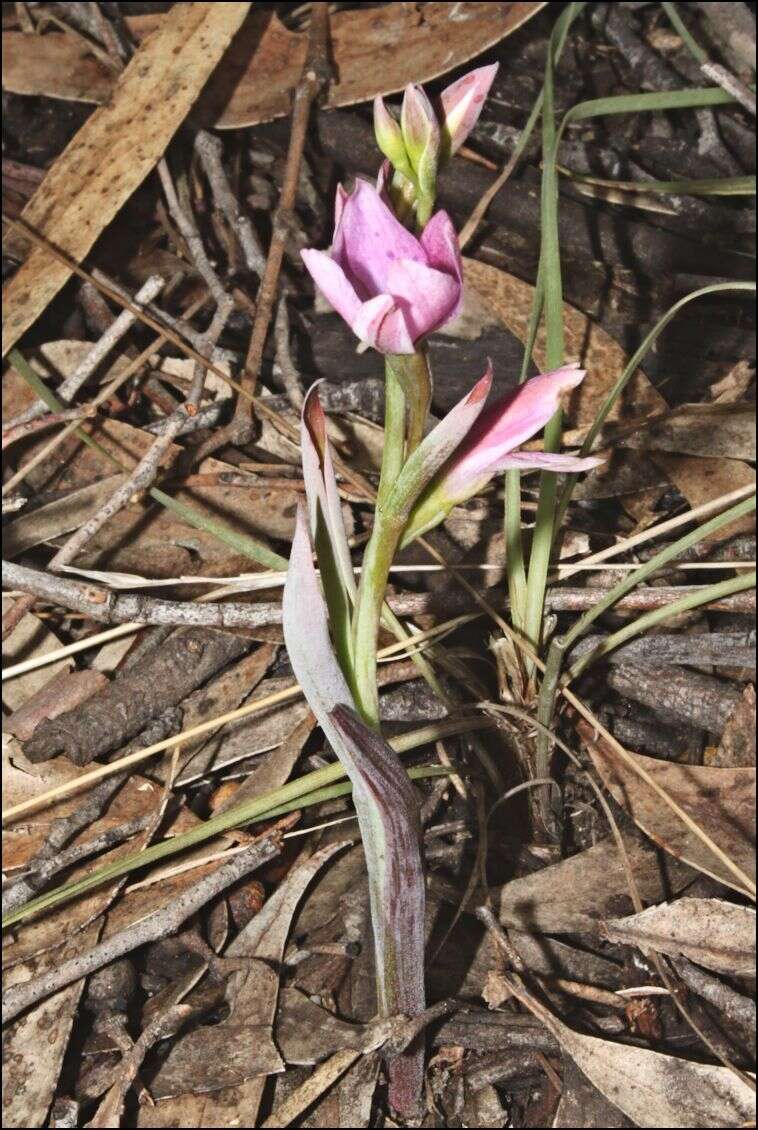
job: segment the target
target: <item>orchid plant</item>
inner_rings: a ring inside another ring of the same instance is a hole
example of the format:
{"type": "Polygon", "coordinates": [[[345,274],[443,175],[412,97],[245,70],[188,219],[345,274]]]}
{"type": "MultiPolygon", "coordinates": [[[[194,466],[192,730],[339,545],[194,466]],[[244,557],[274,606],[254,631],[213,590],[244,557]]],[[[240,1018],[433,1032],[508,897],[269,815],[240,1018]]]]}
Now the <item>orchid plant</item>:
{"type": "MultiPolygon", "coordinates": [[[[350,778],[367,862],[380,1012],[416,1015],[424,1009],[424,927],[425,897],[417,803],[401,761],[380,734],[376,669],[377,641],[389,572],[397,550],[441,522],[454,506],[475,495],[500,470],[516,468],[576,472],[597,465],[597,459],[516,450],[546,425],[567,393],[585,377],[581,369],[569,365],[524,383],[515,393],[485,408],[492,380],[491,367],[441,422],[425,435],[432,385],[425,344],[428,335],[450,322],[461,309],[463,290],[461,257],[454,225],[445,211],[434,212],[437,173],[464,141],[476,121],[497,67],[474,69],[443,92],[436,109],[419,86],[406,88],[398,122],[379,98],[375,104],[375,134],[385,160],[375,186],[360,179],[351,193],[338,188],[331,250],[304,249],[302,258],[316,285],[362,343],[385,356],[385,441],[372,531],[356,586],[323,412],[315,386],[308,394],[302,412],[301,441],[308,510],[299,514],[284,596],[284,633],[293,669],[323,730],[350,778]],[[320,581],[312,560],[315,547],[320,581]]],[[[423,1050],[413,1044],[389,1063],[391,1105],[404,1117],[415,1115],[423,1082],[423,1050]]]]}

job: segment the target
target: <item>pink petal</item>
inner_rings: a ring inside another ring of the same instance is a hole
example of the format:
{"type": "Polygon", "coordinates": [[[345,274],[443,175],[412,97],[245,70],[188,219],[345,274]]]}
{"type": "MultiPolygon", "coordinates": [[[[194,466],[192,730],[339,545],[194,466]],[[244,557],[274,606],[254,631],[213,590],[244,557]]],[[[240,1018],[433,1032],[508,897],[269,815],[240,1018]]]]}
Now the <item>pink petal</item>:
{"type": "Polygon", "coordinates": [[[345,320],[352,327],[360,312],[361,302],[340,266],[325,252],[313,249],[301,250],[301,256],[306,267],[319,289],[333,307],[345,320]]]}
{"type": "Polygon", "coordinates": [[[492,471],[502,471],[512,469],[517,469],[526,471],[538,469],[550,471],[563,474],[578,473],[590,470],[605,463],[604,459],[596,457],[580,457],[564,454],[537,452],[520,451],[511,453],[498,462],[492,471]]]}
{"type": "Polygon", "coordinates": [[[367,343],[383,353],[414,353],[414,345],[402,312],[391,295],[383,294],[376,297],[363,304],[352,328],[360,340],[367,343]]]}
{"type": "Polygon", "coordinates": [[[434,214],[425,227],[420,237],[420,243],[425,252],[428,265],[458,278],[462,281],[462,265],[460,249],[455,228],[447,212],[440,210],[434,214]]]}
{"type": "Polygon", "coordinates": [[[387,288],[402,310],[411,335],[414,340],[438,329],[452,318],[460,306],[461,286],[456,277],[412,260],[401,259],[394,262],[388,273],[387,288]]]}
{"type": "Polygon", "coordinates": [[[477,475],[488,470],[501,467],[503,458],[542,429],[559,408],[562,395],[582,382],[586,372],[574,366],[565,366],[552,372],[535,377],[521,385],[515,392],[491,405],[478,420],[456,457],[456,474],[477,475]]]}
{"type": "Polygon", "coordinates": [[[354,190],[343,208],[340,223],[334,237],[332,256],[341,267],[360,298],[365,301],[388,291],[387,278],[389,268],[396,259],[403,258],[425,263],[426,256],[419,242],[399,221],[371,184],[358,179],[354,190]]]}
{"type": "Polygon", "coordinates": [[[335,233],[339,226],[344,207],[349,198],[349,194],[341,184],[338,184],[336,189],[334,213],[334,227],[335,233]]]}

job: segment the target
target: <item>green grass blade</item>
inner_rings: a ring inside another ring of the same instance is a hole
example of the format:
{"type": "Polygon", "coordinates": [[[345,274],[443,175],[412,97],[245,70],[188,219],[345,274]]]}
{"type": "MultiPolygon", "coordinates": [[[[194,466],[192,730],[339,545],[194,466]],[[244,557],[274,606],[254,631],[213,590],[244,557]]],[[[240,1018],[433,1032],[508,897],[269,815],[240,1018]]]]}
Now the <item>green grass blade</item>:
{"type": "MultiPolygon", "coordinates": [[[[297,802],[292,806],[297,809],[308,803],[306,798],[316,791],[344,779],[345,772],[341,764],[336,762],[298,778],[263,796],[213,817],[187,832],[159,842],[138,853],[99,868],[81,879],[63,885],[43,894],[12,911],[1,921],[4,928],[24,919],[33,913],[58,905],[114,879],[201,843],[222,833],[268,818],[282,806],[297,802]]],[[[490,728],[491,722],[481,717],[438,722],[395,737],[389,742],[397,752],[407,752],[442,737],[490,728]]]]}
{"type": "Polygon", "coordinates": [[[566,676],[566,682],[573,680],[595,661],[629,640],[681,613],[692,610],[712,601],[755,587],[756,581],[756,571],[707,586],[661,608],[652,610],[609,636],[591,653],[578,659],[569,669],[566,676]]]}

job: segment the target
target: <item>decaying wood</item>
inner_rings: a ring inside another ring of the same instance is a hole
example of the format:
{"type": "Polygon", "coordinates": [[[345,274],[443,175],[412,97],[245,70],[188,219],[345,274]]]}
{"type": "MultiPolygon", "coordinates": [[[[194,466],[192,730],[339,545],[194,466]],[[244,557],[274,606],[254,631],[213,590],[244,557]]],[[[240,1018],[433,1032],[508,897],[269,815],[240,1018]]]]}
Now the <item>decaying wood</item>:
{"type": "Polygon", "coordinates": [[[168,707],[175,705],[224,666],[248,651],[252,643],[243,637],[205,629],[187,629],[176,634],[153,653],[143,665],[117,678],[102,692],[78,708],[40,725],[23,749],[31,761],[40,762],[63,752],[76,764],[85,765],[98,755],[120,747],[168,707]]]}
{"type": "Polygon", "coordinates": [[[731,713],[740,700],[740,693],[733,684],[687,669],[659,664],[651,666],[625,662],[609,669],[608,684],[621,694],[645,705],[664,718],[673,718],[698,726],[720,736],[731,713]]]}

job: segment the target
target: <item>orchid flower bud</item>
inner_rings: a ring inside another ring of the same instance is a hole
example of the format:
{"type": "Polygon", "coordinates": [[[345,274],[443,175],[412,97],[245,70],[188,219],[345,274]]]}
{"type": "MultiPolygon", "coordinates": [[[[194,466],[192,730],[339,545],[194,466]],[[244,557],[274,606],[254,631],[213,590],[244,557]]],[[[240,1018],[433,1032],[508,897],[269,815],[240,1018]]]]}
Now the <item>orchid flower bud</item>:
{"type": "Polygon", "coordinates": [[[413,174],[400,125],[385,105],[382,96],[376,96],[373,106],[374,116],[374,131],[379,148],[394,168],[405,176],[410,178],[413,174]]]}
{"type": "Polygon", "coordinates": [[[498,70],[498,63],[473,70],[446,88],[440,96],[441,114],[441,160],[447,160],[459,149],[477,122],[487,95],[498,70]]]}
{"type": "Polygon", "coordinates": [[[436,180],[440,148],[440,129],[435,112],[427,96],[420,86],[412,84],[406,87],[401,110],[401,127],[403,140],[418,186],[419,195],[433,200],[436,189],[436,180]]]}

